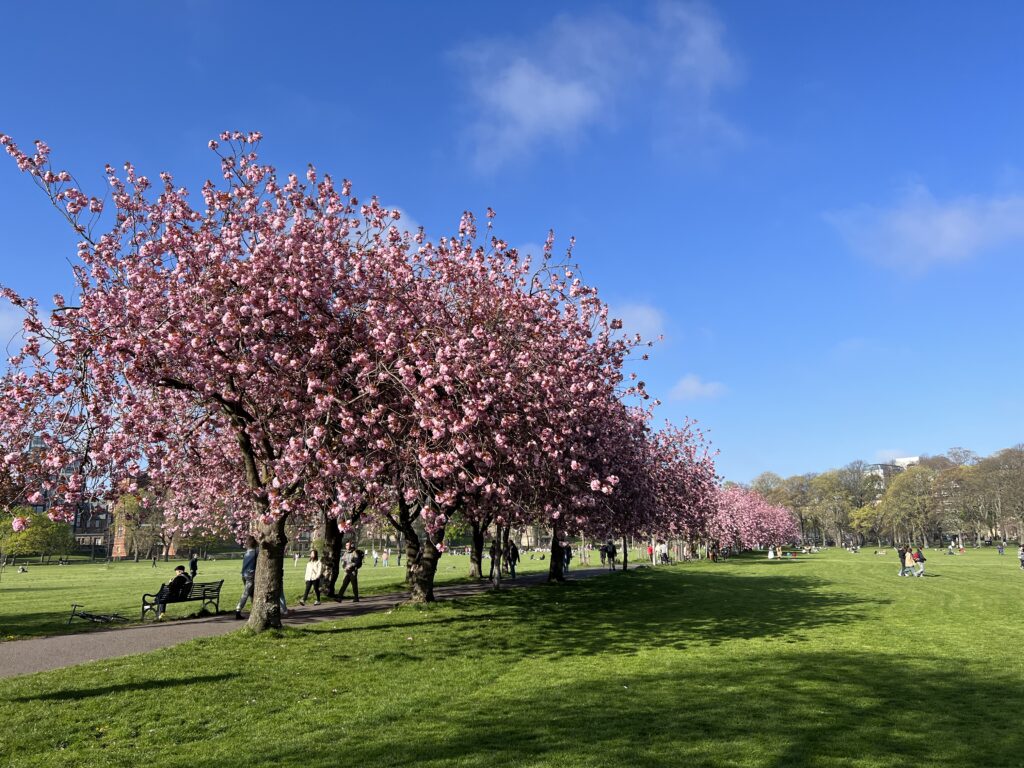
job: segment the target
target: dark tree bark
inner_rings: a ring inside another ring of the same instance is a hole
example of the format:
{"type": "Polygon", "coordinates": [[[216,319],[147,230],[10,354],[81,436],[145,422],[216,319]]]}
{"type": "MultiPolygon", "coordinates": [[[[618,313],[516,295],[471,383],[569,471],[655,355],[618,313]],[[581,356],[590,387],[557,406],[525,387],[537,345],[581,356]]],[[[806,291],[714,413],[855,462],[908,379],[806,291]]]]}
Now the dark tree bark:
{"type": "Polygon", "coordinates": [[[627,539],[625,535],[623,535],[622,542],[623,546],[622,555],[622,568],[623,572],[628,570],[628,555],[629,551],[628,546],[627,539]]]}
{"type": "Polygon", "coordinates": [[[439,534],[435,543],[427,533],[421,539],[414,526],[414,522],[419,516],[419,510],[412,507],[404,501],[400,493],[398,503],[399,515],[397,521],[392,521],[405,537],[406,545],[406,578],[409,585],[411,601],[426,603],[435,601],[433,590],[434,580],[438,563],[441,554],[436,545],[443,540],[443,529],[439,534]]]}
{"type": "Polygon", "coordinates": [[[284,559],[285,547],[288,541],[285,531],[286,515],[269,524],[262,524],[257,534],[259,546],[253,593],[253,607],[247,623],[248,628],[257,632],[280,627],[282,618],[280,600],[283,588],[284,559]]]}
{"type": "Polygon", "coordinates": [[[565,582],[564,569],[564,550],[561,544],[558,530],[555,528],[552,532],[552,537],[548,578],[548,582],[565,582]]]}
{"type": "Polygon", "coordinates": [[[500,589],[501,579],[501,569],[503,560],[504,546],[504,542],[507,542],[507,528],[497,524],[496,528],[494,544],[495,555],[492,561],[491,574],[491,581],[493,589],[500,589]],[[505,530],[505,538],[503,541],[503,530],[505,530]]]}
{"type": "Polygon", "coordinates": [[[326,519],[324,533],[323,572],[323,586],[327,596],[334,597],[336,593],[337,582],[340,570],[340,559],[342,551],[342,534],[338,527],[336,519],[326,519]]]}

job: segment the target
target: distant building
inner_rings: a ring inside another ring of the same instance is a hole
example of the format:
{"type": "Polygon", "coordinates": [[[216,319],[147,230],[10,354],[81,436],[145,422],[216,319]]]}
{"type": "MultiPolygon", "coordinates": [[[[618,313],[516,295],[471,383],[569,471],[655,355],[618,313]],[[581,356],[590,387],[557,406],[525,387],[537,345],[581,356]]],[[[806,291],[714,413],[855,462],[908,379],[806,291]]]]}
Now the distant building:
{"type": "Polygon", "coordinates": [[[872,475],[878,477],[881,481],[882,490],[886,487],[894,476],[905,471],[908,467],[920,464],[920,456],[914,457],[908,457],[894,458],[890,462],[871,464],[867,465],[865,472],[866,475],[872,475]]]}

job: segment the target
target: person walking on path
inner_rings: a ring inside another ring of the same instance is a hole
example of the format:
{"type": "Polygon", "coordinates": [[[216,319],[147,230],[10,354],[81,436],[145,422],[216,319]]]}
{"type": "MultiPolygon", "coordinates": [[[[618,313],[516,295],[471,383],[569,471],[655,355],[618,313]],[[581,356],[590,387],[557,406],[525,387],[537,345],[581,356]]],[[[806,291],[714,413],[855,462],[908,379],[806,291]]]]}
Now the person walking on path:
{"type": "MultiPolygon", "coordinates": [[[[192,582],[191,578],[186,573],[186,569],[182,564],[175,567],[175,574],[167,583],[168,588],[166,598],[167,602],[172,602],[177,601],[187,595],[192,582]]],[[[161,603],[157,605],[157,614],[156,618],[158,621],[164,618],[166,607],[166,603],[161,603]]]]}
{"type": "Polygon", "coordinates": [[[243,618],[241,612],[252,595],[254,586],[255,573],[258,554],[258,543],[254,536],[249,535],[246,541],[246,550],[242,561],[241,576],[243,583],[243,591],[235,611],[235,617],[238,621],[243,618]]]}
{"type": "Polygon", "coordinates": [[[897,550],[897,552],[900,564],[900,569],[897,576],[905,576],[906,574],[905,557],[906,553],[906,549],[901,545],[897,550]]]}
{"type": "Polygon", "coordinates": [[[372,553],[373,563],[373,567],[377,567],[379,562],[379,552],[373,547],[372,553]]]}
{"type": "Polygon", "coordinates": [[[339,603],[343,600],[347,587],[351,582],[353,590],[353,602],[359,602],[358,579],[358,571],[362,564],[362,553],[355,548],[354,544],[351,540],[346,543],[346,549],[341,559],[341,565],[345,574],[338,598],[339,603]]]}
{"type": "Polygon", "coordinates": [[[617,553],[617,549],[615,545],[611,540],[606,545],[606,558],[609,570],[614,570],[617,553]]]}
{"type": "Polygon", "coordinates": [[[306,566],[305,573],[305,590],[302,598],[298,601],[300,606],[304,606],[311,589],[314,590],[316,599],[313,605],[320,605],[321,601],[320,581],[323,571],[323,562],[319,559],[317,550],[313,549],[310,553],[309,560],[306,566]]]}
{"type": "Polygon", "coordinates": [[[382,567],[386,568],[389,567],[390,550],[389,548],[385,548],[382,554],[382,567]]]}
{"type": "Polygon", "coordinates": [[[198,571],[198,553],[192,553],[189,563],[189,570],[191,578],[194,581],[198,571]]]}
{"type": "Polygon", "coordinates": [[[925,566],[926,558],[922,552],[920,547],[917,547],[912,555],[914,564],[919,568],[914,575],[921,578],[925,573],[925,566]]]}
{"type": "Polygon", "coordinates": [[[511,578],[516,579],[516,566],[519,562],[520,556],[519,550],[517,546],[514,542],[510,541],[506,557],[511,578]]]}
{"type": "Polygon", "coordinates": [[[564,564],[563,572],[568,574],[570,565],[573,555],[573,551],[570,543],[566,541],[563,546],[564,564]]]}

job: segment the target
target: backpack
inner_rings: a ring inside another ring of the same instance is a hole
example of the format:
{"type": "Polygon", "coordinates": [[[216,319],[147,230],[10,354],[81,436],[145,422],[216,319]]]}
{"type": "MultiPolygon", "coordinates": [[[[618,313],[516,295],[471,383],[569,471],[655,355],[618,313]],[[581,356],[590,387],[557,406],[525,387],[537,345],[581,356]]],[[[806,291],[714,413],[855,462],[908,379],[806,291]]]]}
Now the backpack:
{"type": "Polygon", "coordinates": [[[357,570],[362,567],[365,554],[364,550],[360,549],[356,549],[355,567],[357,570]]]}

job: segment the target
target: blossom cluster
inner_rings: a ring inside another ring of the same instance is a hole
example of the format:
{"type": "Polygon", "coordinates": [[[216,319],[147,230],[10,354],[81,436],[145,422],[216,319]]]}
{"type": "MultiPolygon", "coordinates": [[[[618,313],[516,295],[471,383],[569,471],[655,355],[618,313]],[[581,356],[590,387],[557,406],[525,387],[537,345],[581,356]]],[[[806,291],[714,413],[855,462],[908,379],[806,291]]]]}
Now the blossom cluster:
{"type": "Polygon", "coordinates": [[[585,284],[572,264],[572,244],[557,258],[551,232],[541,255],[523,254],[495,235],[490,208],[484,225],[465,211],[454,234],[434,239],[400,228],[400,212],[354,196],[351,183],[314,169],[282,177],[257,157],[258,133],[226,132],[208,146],[219,157],[220,179],[204,183],[196,200],[166,172],[153,181],[127,163],[119,172],[108,166],[109,204],[81,193],[69,172],[53,168],[44,142],[28,155],[5,135],[0,143],[79,233],[76,305],[56,295],[53,312],[43,315],[37,302],[0,286],[0,295],[24,311],[23,344],[0,383],[0,472],[51,500],[53,515],[69,519],[84,498],[137,491],[144,477],[180,530],[229,529],[240,533],[290,517],[347,519],[353,508],[370,509],[393,523],[392,510],[413,511],[437,543],[455,515],[479,523],[546,524],[564,532],[699,535],[715,527],[720,501],[712,454],[694,424],[653,430],[645,385],[623,374],[625,363],[644,340],[625,336],[594,288],[585,284]]]}

